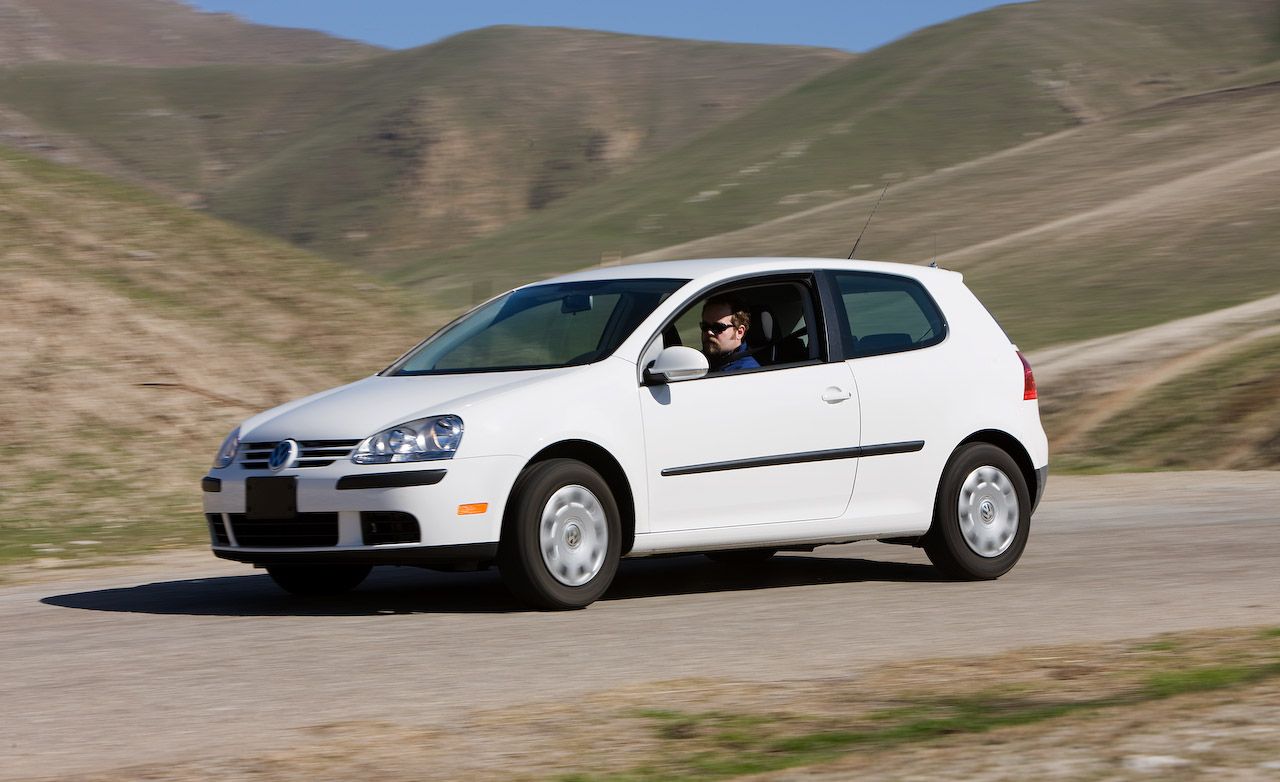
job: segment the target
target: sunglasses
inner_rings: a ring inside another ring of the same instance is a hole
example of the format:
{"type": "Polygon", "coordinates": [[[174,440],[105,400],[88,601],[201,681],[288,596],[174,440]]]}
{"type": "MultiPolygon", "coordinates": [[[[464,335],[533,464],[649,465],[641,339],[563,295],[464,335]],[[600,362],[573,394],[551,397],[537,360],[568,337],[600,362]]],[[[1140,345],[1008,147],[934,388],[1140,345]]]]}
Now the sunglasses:
{"type": "Polygon", "coordinates": [[[705,332],[708,331],[717,336],[727,329],[733,328],[733,324],[719,323],[712,323],[703,321],[699,323],[700,329],[705,332]]]}

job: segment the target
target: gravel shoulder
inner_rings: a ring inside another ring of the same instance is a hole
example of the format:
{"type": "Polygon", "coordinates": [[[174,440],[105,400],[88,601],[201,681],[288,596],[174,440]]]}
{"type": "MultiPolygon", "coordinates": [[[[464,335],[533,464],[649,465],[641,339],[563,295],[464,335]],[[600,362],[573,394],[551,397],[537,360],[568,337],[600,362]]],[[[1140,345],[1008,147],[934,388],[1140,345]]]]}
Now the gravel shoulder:
{"type": "Polygon", "coordinates": [[[1243,628],[1174,634],[1118,642],[1028,648],[985,657],[938,659],[883,666],[855,675],[767,683],[721,679],[685,679],[610,690],[572,702],[474,710],[446,726],[416,727],[388,721],[333,721],[309,726],[290,747],[224,759],[136,765],[70,777],[85,782],[123,782],[127,780],[308,782],[315,779],[376,778],[383,781],[552,779],[639,780],[699,779],[822,780],[972,779],[977,780],[1213,779],[1269,780],[1280,776],[1280,628],[1243,628]]]}

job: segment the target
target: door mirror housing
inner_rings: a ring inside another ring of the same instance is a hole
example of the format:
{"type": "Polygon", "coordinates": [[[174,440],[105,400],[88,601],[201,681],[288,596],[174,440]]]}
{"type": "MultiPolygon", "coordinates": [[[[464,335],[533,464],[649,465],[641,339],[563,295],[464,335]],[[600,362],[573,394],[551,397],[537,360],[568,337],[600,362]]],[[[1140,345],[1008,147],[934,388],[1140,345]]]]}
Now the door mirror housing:
{"type": "Polygon", "coordinates": [[[689,347],[673,346],[664,349],[652,363],[645,369],[644,376],[646,381],[652,383],[669,383],[697,379],[705,376],[709,370],[708,359],[699,351],[689,347]]]}

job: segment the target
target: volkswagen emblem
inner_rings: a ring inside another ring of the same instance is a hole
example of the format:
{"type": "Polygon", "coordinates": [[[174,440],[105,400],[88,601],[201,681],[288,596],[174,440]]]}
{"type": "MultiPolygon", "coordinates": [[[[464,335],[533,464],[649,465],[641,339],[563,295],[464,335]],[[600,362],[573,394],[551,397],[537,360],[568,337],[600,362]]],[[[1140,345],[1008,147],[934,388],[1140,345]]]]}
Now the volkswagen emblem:
{"type": "Polygon", "coordinates": [[[296,461],[300,452],[299,444],[295,440],[287,439],[278,443],[273,450],[268,460],[268,467],[273,471],[279,471],[293,465],[296,461]]]}

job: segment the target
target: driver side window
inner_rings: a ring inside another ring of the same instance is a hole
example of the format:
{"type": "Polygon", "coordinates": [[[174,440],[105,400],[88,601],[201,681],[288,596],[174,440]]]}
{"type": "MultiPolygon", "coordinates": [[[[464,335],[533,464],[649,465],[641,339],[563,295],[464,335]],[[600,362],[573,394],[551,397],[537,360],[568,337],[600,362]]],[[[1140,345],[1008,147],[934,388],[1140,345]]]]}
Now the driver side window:
{"type": "Polygon", "coordinates": [[[711,366],[710,376],[730,372],[778,368],[821,358],[812,335],[813,302],[809,287],[797,282],[775,282],[755,285],[740,283],[714,291],[691,304],[663,332],[664,346],[682,345],[703,351],[711,366]]]}

